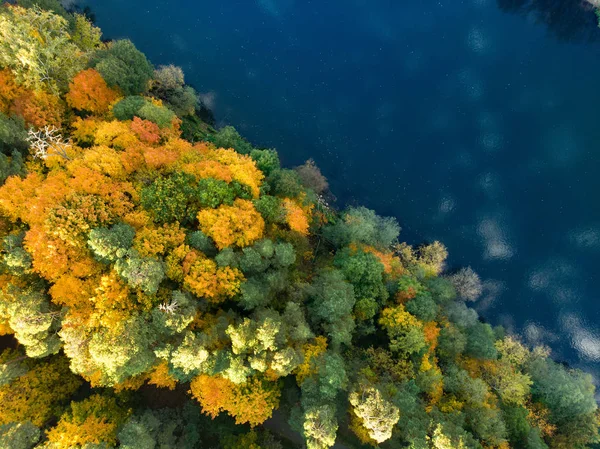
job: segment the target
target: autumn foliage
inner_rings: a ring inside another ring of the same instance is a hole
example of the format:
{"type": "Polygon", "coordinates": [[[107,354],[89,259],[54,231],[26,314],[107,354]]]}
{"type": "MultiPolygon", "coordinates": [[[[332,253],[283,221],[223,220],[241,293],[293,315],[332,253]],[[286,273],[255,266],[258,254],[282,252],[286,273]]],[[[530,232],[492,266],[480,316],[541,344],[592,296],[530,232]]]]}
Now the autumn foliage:
{"type": "Polygon", "coordinates": [[[69,86],[69,91],[66,96],[66,100],[69,106],[75,109],[87,111],[96,114],[100,114],[106,112],[110,104],[114,102],[118,97],[118,93],[109,87],[99,73],[93,69],[87,69],[77,74],[69,86]]]}

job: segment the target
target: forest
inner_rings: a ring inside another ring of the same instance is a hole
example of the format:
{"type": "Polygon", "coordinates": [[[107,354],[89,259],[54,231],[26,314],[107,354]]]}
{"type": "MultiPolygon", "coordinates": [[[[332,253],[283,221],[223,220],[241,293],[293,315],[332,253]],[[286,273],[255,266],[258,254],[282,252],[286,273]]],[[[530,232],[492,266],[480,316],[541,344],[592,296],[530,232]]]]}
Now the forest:
{"type": "Polygon", "coordinates": [[[154,67],[130,40],[103,41],[101,31],[83,14],[65,10],[57,0],[22,0],[0,6],[0,346],[0,449],[96,449],[291,448],[326,449],[339,442],[339,448],[484,449],[583,449],[599,443],[599,415],[592,376],[553,360],[547,347],[527,347],[518,337],[482,321],[468,304],[480,296],[483,282],[471,268],[447,271],[445,245],[436,241],[413,247],[401,241],[398,221],[357,205],[338,210],[331,200],[327,180],[312,160],[292,169],[282,167],[276,150],[255,147],[228,125],[218,130],[195,90],[185,83],[183,70],[173,65],[154,67]]]}

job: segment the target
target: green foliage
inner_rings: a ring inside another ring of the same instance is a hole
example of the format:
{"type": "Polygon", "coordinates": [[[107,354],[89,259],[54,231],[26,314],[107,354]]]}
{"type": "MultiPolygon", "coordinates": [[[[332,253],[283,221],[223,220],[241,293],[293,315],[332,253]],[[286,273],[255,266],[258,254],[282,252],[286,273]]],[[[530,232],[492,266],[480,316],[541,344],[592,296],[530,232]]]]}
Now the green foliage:
{"type": "Polygon", "coordinates": [[[0,153],[0,184],[5,182],[6,179],[11,176],[21,176],[25,174],[25,169],[24,160],[21,152],[13,151],[10,156],[0,153]]]}
{"type": "Polygon", "coordinates": [[[195,187],[195,178],[191,175],[184,173],[176,173],[166,177],[159,177],[153,183],[148,186],[143,188],[141,192],[141,203],[144,208],[152,213],[154,220],[158,223],[168,223],[174,221],[183,222],[187,220],[193,220],[199,208],[194,203],[195,196],[197,191],[195,187]]]}
{"type": "Polygon", "coordinates": [[[475,436],[493,446],[497,446],[506,441],[507,435],[505,424],[501,418],[501,411],[483,407],[467,411],[467,423],[472,430],[475,436]]]}
{"type": "Polygon", "coordinates": [[[187,235],[186,241],[191,247],[196,249],[210,256],[216,255],[217,249],[212,240],[201,231],[197,230],[187,235]]]}
{"type": "Polygon", "coordinates": [[[165,268],[163,263],[155,259],[147,257],[142,257],[134,250],[129,250],[125,257],[118,259],[115,264],[115,269],[119,275],[125,279],[131,287],[140,289],[147,294],[156,294],[159,285],[165,277],[165,268]]]}
{"type": "Polygon", "coordinates": [[[380,217],[373,211],[363,207],[349,208],[343,213],[341,218],[334,224],[324,228],[324,235],[335,247],[340,248],[348,245],[351,243],[361,243],[383,249],[389,248],[399,235],[400,228],[395,219],[390,217],[380,217]]]}
{"type": "Polygon", "coordinates": [[[131,120],[135,116],[139,114],[139,110],[147,103],[146,99],[140,96],[127,96],[118,102],[114,105],[112,110],[113,114],[117,119],[122,120],[131,120]]]}
{"type": "Polygon", "coordinates": [[[32,261],[31,256],[23,247],[23,240],[24,234],[13,234],[9,235],[3,239],[1,247],[2,251],[2,261],[7,270],[14,275],[21,275],[29,273],[32,267],[32,261]]]}
{"type": "Polygon", "coordinates": [[[438,340],[438,353],[443,360],[450,361],[456,360],[454,359],[464,352],[467,344],[467,338],[463,332],[460,329],[453,325],[448,325],[441,328],[438,340]]]}
{"type": "Polygon", "coordinates": [[[295,171],[286,169],[274,169],[267,178],[267,182],[271,189],[271,194],[281,197],[297,198],[304,190],[301,184],[299,176],[295,171]]]}
{"type": "Polygon", "coordinates": [[[310,314],[317,323],[324,323],[324,327],[332,339],[333,344],[350,343],[352,336],[354,325],[351,315],[352,310],[356,301],[353,287],[345,279],[343,274],[337,270],[329,270],[321,273],[315,280],[310,287],[309,294],[312,300],[309,306],[310,314]]]}
{"type": "Polygon", "coordinates": [[[355,296],[359,299],[371,299],[376,301],[382,303],[388,298],[388,293],[383,281],[383,277],[384,267],[376,256],[371,253],[366,252],[349,248],[344,248],[335,255],[334,264],[344,275],[347,281],[353,285],[355,296]]]}
{"type": "Polygon", "coordinates": [[[406,310],[420,320],[425,322],[432,321],[437,317],[438,308],[430,293],[428,292],[424,292],[419,294],[413,299],[406,303],[406,310]]]}
{"type": "MultiPolygon", "coordinates": [[[[196,115],[185,115],[181,118],[182,122],[180,126],[181,134],[182,138],[190,142],[196,142],[205,140],[214,130],[212,127],[203,121],[196,115]]],[[[172,109],[175,106],[169,105],[172,109]]]]}
{"type": "Polygon", "coordinates": [[[127,255],[127,251],[131,248],[135,234],[135,230],[129,225],[122,223],[118,223],[109,228],[98,228],[91,230],[89,234],[88,245],[96,257],[101,261],[107,263],[112,263],[127,255]]]}
{"type": "Polygon", "coordinates": [[[84,15],[78,14],[74,15],[75,20],[73,25],[74,29],[72,35],[72,40],[82,51],[89,52],[96,50],[102,45],[101,39],[102,35],[101,30],[93,25],[84,15]]]}
{"type": "Polygon", "coordinates": [[[155,97],[161,100],[180,117],[194,114],[198,100],[197,94],[193,88],[184,85],[184,75],[182,69],[172,65],[160,66],[154,73],[154,78],[152,82],[151,94],[155,97]]]}
{"type": "Polygon", "coordinates": [[[490,325],[479,322],[466,330],[467,336],[466,354],[479,359],[495,359],[497,356],[497,351],[494,344],[495,342],[495,335],[490,325]]]}
{"type": "Polygon", "coordinates": [[[0,67],[9,68],[15,76],[18,82],[32,89],[42,89],[46,86],[53,92],[63,92],[67,90],[69,81],[85,66],[88,58],[87,54],[82,54],[77,45],[70,41],[69,24],[65,18],[36,7],[27,9],[2,6],[0,10],[0,67]]]}
{"type": "Polygon", "coordinates": [[[27,373],[29,369],[27,365],[26,357],[22,356],[19,352],[11,349],[5,349],[0,355],[0,387],[9,384],[17,378],[27,373]]]}
{"type": "Polygon", "coordinates": [[[233,126],[225,126],[208,139],[218,148],[223,148],[227,149],[232,148],[241,154],[250,154],[253,149],[252,145],[245,140],[236,130],[233,126]]]}
{"type": "Polygon", "coordinates": [[[477,406],[485,401],[486,396],[488,392],[488,388],[486,384],[482,379],[470,377],[468,373],[464,370],[459,368],[454,365],[450,365],[446,371],[444,378],[444,388],[449,392],[455,394],[458,399],[465,402],[470,405],[477,406]]]}
{"type": "Polygon", "coordinates": [[[269,149],[253,149],[250,153],[250,157],[256,162],[256,166],[266,175],[264,176],[268,176],[274,171],[280,169],[280,162],[278,154],[275,150],[269,149]]]}
{"type": "Polygon", "coordinates": [[[307,449],[325,449],[335,445],[336,436],[338,425],[335,408],[328,404],[318,406],[311,406],[304,412],[303,433],[306,439],[307,449]]]}
{"type": "Polygon", "coordinates": [[[14,422],[0,425],[0,447],[8,449],[32,449],[41,437],[41,430],[30,422],[26,421],[27,422],[14,422]]]}
{"type": "Polygon", "coordinates": [[[124,98],[114,105],[113,110],[113,115],[120,120],[131,120],[135,116],[148,120],[156,124],[161,128],[170,127],[175,116],[174,112],[164,107],[156,105],[142,96],[129,96],[124,98]]]}
{"type": "Polygon", "coordinates": [[[61,16],[68,20],[70,16],[59,0],[17,0],[16,4],[24,8],[32,8],[37,7],[43,10],[52,12],[57,15],[61,16]]]}
{"type": "Polygon", "coordinates": [[[15,151],[23,153],[27,151],[28,147],[27,138],[27,133],[23,119],[17,116],[8,116],[0,112],[0,151],[6,156],[14,156],[15,151]]]}
{"type": "Polygon", "coordinates": [[[258,211],[262,216],[267,223],[282,223],[285,218],[285,212],[282,206],[279,198],[273,196],[267,195],[262,195],[259,199],[254,201],[255,206],[258,211]]]}
{"type": "Polygon", "coordinates": [[[200,412],[196,407],[188,403],[181,409],[168,409],[148,410],[130,417],[125,423],[118,434],[121,449],[135,449],[139,448],[150,449],[193,449],[197,447],[200,441],[200,412]]]}
{"type": "Polygon", "coordinates": [[[251,199],[251,194],[249,188],[235,181],[230,183],[212,178],[205,178],[198,181],[196,197],[200,208],[216,208],[223,204],[232,205],[236,198],[251,199]]]}
{"type": "Polygon", "coordinates": [[[570,370],[561,365],[546,359],[538,358],[530,363],[527,368],[527,372],[533,381],[532,390],[534,397],[550,409],[553,419],[558,423],[576,419],[581,416],[593,414],[597,409],[597,404],[593,397],[594,386],[590,375],[577,370],[570,370]]]}
{"type": "Polygon", "coordinates": [[[229,266],[238,268],[239,264],[239,255],[235,253],[232,248],[227,247],[222,250],[215,256],[215,260],[219,267],[229,266]]]}
{"type": "Polygon", "coordinates": [[[171,299],[162,303],[152,311],[152,326],[163,336],[171,336],[183,333],[185,330],[195,318],[197,307],[197,302],[188,294],[177,290],[171,292],[171,299]]]}
{"type": "Polygon", "coordinates": [[[91,336],[89,343],[89,360],[95,368],[100,370],[103,375],[102,383],[108,385],[114,385],[132,377],[148,371],[157,361],[152,346],[156,339],[153,329],[143,316],[135,315],[124,322],[120,333],[116,335],[112,329],[100,328],[91,336]],[[133,352],[131,348],[137,348],[133,352]]]}
{"type": "Polygon", "coordinates": [[[447,304],[451,301],[455,299],[457,295],[454,286],[451,281],[443,277],[431,277],[424,280],[424,284],[431,294],[436,303],[441,304],[447,304]]]}
{"type": "Polygon", "coordinates": [[[153,67],[146,58],[144,54],[139,51],[130,40],[118,40],[112,42],[106,50],[102,50],[97,53],[94,59],[93,64],[94,68],[100,73],[109,86],[120,88],[125,95],[136,95],[146,91],[150,80],[153,74],[153,67]]]}
{"type": "Polygon", "coordinates": [[[171,126],[172,122],[175,117],[175,113],[167,108],[162,106],[158,106],[150,102],[146,102],[137,112],[140,118],[151,121],[156,124],[161,128],[166,128],[171,126]]]}
{"type": "Polygon", "coordinates": [[[61,343],[56,332],[60,327],[60,311],[51,305],[42,283],[31,280],[29,284],[23,287],[8,283],[0,294],[0,316],[10,317],[8,321],[16,339],[25,347],[26,352],[29,357],[45,357],[51,354],[55,354],[60,349],[61,343]]]}
{"type": "Polygon", "coordinates": [[[355,391],[349,396],[349,400],[353,408],[353,412],[361,421],[362,426],[368,431],[369,437],[379,443],[389,440],[392,436],[392,430],[400,418],[399,408],[384,398],[380,391],[376,388],[369,386],[361,386],[360,391],[355,391]]]}

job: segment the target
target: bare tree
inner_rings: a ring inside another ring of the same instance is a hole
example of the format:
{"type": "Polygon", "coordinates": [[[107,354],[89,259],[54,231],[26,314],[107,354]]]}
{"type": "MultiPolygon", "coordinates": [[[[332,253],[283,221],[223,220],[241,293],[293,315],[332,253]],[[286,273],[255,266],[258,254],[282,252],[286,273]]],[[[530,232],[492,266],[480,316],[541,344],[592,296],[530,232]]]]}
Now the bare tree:
{"type": "Polygon", "coordinates": [[[29,129],[27,140],[30,145],[34,158],[46,159],[49,156],[59,156],[67,160],[71,160],[67,152],[71,145],[69,141],[63,138],[63,136],[59,133],[59,129],[53,126],[48,125],[36,131],[32,128],[29,129]]]}
{"type": "Polygon", "coordinates": [[[478,274],[469,267],[460,269],[456,274],[449,277],[456,290],[458,295],[465,300],[474,301],[478,299],[482,292],[482,283],[478,274]]]}

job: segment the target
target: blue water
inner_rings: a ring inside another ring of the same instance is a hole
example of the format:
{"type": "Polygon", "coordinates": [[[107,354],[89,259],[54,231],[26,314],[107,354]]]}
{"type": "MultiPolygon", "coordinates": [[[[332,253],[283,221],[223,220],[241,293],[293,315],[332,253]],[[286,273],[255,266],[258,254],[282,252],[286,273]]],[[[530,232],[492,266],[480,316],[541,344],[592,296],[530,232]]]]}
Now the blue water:
{"type": "MultiPolygon", "coordinates": [[[[366,0],[320,1],[298,0],[217,1],[91,0],[87,1],[108,38],[128,37],[157,64],[173,63],[184,67],[186,80],[202,92],[221,123],[233,124],[256,145],[277,148],[286,166],[298,165],[312,156],[322,168],[341,204],[362,204],[400,220],[404,238],[413,243],[436,239],[443,241],[450,251],[449,268],[470,264],[486,281],[485,295],[475,306],[490,323],[503,324],[529,341],[551,345],[556,357],[600,374],[600,318],[597,289],[600,254],[600,208],[594,194],[600,191],[599,116],[600,41],[592,13],[580,11],[578,2],[536,1],[547,10],[508,14],[493,0],[402,1],[366,0]]],[[[501,0],[507,10],[526,2],[522,0],[501,0]]]]}

